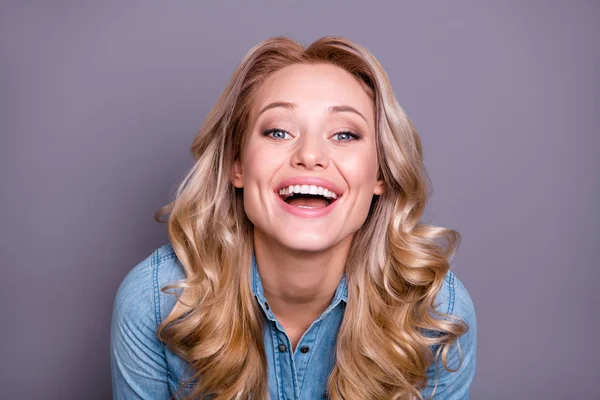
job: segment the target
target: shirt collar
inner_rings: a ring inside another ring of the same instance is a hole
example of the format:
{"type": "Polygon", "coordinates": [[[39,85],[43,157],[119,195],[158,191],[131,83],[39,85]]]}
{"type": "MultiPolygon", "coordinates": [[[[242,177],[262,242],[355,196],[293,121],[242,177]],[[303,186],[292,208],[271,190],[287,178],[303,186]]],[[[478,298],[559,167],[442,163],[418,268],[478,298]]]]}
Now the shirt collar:
{"type": "MultiPolygon", "coordinates": [[[[252,260],[251,283],[253,293],[258,300],[264,312],[268,319],[275,321],[275,317],[271,310],[265,297],[264,290],[258,269],[254,249],[252,252],[252,260]]],[[[344,274],[338,285],[334,296],[330,305],[327,310],[329,310],[337,306],[342,301],[347,304],[347,281],[346,274],[344,274]]]]}

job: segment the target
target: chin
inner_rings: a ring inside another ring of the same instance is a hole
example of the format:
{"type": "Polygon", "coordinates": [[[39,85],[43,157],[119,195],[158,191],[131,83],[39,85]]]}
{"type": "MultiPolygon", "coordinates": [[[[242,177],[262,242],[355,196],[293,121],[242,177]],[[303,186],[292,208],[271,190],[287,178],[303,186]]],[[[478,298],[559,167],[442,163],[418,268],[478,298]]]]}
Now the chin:
{"type": "Polygon", "coordinates": [[[300,230],[296,230],[293,234],[289,234],[282,238],[282,236],[274,236],[280,245],[293,251],[314,252],[321,252],[329,250],[337,246],[342,242],[337,235],[327,234],[323,232],[316,232],[313,230],[308,230],[304,231],[300,230]]]}
{"type": "Polygon", "coordinates": [[[304,252],[320,252],[325,251],[333,247],[334,243],[325,243],[321,240],[312,240],[298,240],[291,243],[282,243],[282,245],[289,249],[293,251],[304,252]]]}
{"type": "Polygon", "coordinates": [[[277,243],[277,245],[290,250],[290,251],[307,252],[318,252],[325,251],[335,246],[337,242],[323,233],[324,232],[315,232],[313,229],[304,231],[298,229],[292,232],[288,231],[283,234],[276,232],[271,232],[267,233],[263,231],[262,234],[265,234],[271,238],[268,242],[277,243]]]}

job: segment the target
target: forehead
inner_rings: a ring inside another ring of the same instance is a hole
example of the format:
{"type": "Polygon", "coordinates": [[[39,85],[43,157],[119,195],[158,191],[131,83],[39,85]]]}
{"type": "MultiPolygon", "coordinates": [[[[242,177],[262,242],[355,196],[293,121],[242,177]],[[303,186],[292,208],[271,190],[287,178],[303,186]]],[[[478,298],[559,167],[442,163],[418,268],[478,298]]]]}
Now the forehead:
{"type": "Polygon", "coordinates": [[[357,109],[371,122],[374,118],[373,102],[357,78],[342,68],[331,64],[295,64],[276,71],[267,77],[257,92],[252,107],[254,111],[271,102],[279,101],[295,103],[300,107],[321,107],[325,108],[338,105],[348,105],[357,109]]]}

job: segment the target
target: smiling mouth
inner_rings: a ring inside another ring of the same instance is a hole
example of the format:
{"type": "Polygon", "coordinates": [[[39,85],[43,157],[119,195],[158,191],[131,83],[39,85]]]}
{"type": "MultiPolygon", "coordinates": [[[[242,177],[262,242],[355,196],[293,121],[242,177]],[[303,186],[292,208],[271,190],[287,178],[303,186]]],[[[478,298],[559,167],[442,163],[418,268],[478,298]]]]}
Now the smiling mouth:
{"type": "Polygon", "coordinates": [[[279,190],[278,194],[283,201],[290,205],[298,208],[311,209],[316,209],[328,207],[336,201],[340,196],[333,192],[321,187],[304,185],[293,185],[279,190]]]}

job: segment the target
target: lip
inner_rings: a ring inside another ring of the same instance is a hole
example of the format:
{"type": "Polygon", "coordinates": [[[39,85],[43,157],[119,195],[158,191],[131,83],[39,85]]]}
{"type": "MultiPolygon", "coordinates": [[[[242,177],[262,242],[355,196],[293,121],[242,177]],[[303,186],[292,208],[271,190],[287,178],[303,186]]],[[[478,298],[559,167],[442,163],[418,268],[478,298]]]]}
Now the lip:
{"type": "Polygon", "coordinates": [[[276,200],[283,210],[293,215],[300,217],[313,218],[322,217],[330,213],[334,208],[338,202],[337,200],[331,203],[327,206],[322,208],[308,209],[296,207],[289,204],[284,201],[278,193],[275,193],[276,200]]]}
{"type": "Polygon", "coordinates": [[[331,181],[324,178],[317,177],[301,176],[296,176],[285,179],[279,183],[276,187],[274,191],[279,197],[278,193],[280,189],[287,187],[291,185],[313,185],[322,187],[326,189],[335,193],[338,199],[343,195],[343,190],[341,189],[331,181]]]}
{"type": "Polygon", "coordinates": [[[274,191],[278,204],[282,207],[284,211],[296,216],[310,218],[322,217],[328,214],[333,210],[340,199],[343,195],[343,190],[329,180],[319,177],[298,176],[285,179],[277,185],[274,191]],[[337,198],[327,206],[322,208],[308,209],[296,207],[289,204],[284,201],[279,194],[279,190],[290,186],[291,185],[313,185],[322,187],[336,194],[337,198]]]}

